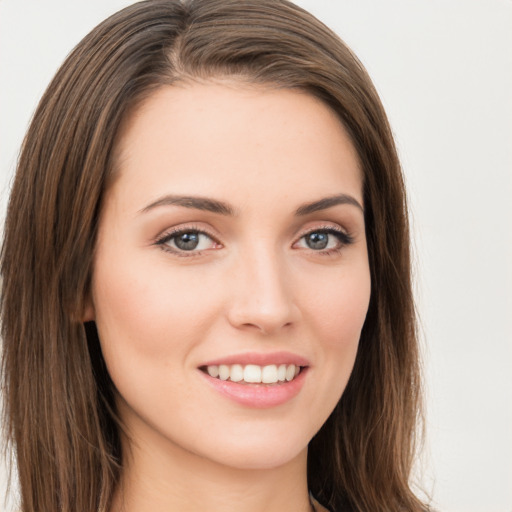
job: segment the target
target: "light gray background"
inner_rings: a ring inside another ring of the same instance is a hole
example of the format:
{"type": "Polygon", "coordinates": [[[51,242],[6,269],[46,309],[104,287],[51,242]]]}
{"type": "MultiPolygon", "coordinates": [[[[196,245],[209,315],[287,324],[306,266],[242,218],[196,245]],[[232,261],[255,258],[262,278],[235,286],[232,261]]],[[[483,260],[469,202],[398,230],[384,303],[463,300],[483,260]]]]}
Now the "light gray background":
{"type": "MultiPolygon", "coordinates": [[[[416,285],[424,348],[428,411],[428,438],[423,463],[422,483],[442,512],[512,512],[512,85],[512,0],[301,0],[296,3],[307,8],[335,30],[353,48],[368,69],[380,93],[394,129],[409,189],[416,258],[416,285]]],[[[100,20],[131,2],[120,0],[0,0],[0,208],[2,219],[18,148],[39,96],[70,49],[100,20]]],[[[6,483],[4,468],[0,464],[0,490],[6,483]]]]}

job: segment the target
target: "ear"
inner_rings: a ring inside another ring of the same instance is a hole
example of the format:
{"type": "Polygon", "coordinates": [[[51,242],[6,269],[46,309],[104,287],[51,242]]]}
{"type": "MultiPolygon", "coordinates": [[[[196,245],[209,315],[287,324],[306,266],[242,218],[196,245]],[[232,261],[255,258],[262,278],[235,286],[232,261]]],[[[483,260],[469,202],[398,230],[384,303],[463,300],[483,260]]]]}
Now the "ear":
{"type": "Polygon", "coordinates": [[[96,320],[95,319],[95,311],[94,304],[91,297],[89,295],[86,299],[84,304],[84,308],[81,320],[83,323],[96,320]]]}

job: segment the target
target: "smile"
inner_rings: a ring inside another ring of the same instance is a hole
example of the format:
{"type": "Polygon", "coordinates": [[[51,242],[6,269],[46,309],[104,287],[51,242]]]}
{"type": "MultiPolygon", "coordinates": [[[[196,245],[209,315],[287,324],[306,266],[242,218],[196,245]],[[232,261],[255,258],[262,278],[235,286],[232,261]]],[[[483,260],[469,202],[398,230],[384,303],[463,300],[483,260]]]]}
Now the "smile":
{"type": "Polygon", "coordinates": [[[282,405],[290,401],[300,393],[311,370],[311,364],[309,360],[300,355],[285,351],[274,351],[270,353],[249,352],[234,354],[203,362],[197,369],[209,387],[229,400],[245,407],[254,408],[270,408],[282,405]]]}
{"type": "Polygon", "coordinates": [[[252,384],[275,384],[292,381],[299,375],[303,367],[293,364],[273,364],[262,366],[251,364],[244,365],[240,364],[234,364],[230,365],[223,364],[219,365],[209,365],[200,369],[206,372],[210,377],[224,381],[228,380],[232,382],[252,384]]]}

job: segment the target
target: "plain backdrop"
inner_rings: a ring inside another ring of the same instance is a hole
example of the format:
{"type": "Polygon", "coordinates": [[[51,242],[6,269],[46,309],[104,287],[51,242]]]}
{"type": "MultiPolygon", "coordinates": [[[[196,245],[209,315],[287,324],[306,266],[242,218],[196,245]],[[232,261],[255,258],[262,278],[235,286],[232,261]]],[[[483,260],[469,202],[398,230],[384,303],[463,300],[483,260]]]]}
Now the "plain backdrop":
{"type": "MultiPolygon", "coordinates": [[[[512,512],[512,0],[301,0],[296,2],[312,12],[340,35],[358,55],[372,77],[385,105],[396,137],[408,185],[415,254],[417,302],[421,323],[427,397],[427,445],[421,464],[423,485],[441,512],[512,512]]],[[[120,0],[0,0],[0,216],[3,220],[10,185],[21,140],[37,101],[66,54],[90,29],[108,15],[132,2],[120,0]]],[[[0,463],[0,497],[5,494],[6,468],[0,463]]]]}

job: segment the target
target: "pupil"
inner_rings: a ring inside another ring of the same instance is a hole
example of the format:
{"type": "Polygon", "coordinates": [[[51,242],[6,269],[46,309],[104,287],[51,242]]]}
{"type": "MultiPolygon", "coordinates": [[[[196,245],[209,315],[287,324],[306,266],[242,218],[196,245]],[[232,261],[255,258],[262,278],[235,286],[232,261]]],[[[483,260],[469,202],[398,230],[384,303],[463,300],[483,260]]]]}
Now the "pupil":
{"type": "Polygon", "coordinates": [[[195,232],[191,232],[187,233],[184,233],[175,238],[175,244],[179,249],[186,250],[192,250],[196,248],[199,242],[199,234],[195,232]]]}
{"type": "Polygon", "coordinates": [[[314,249],[323,249],[327,247],[328,241],[328,233],[311,233],[306,237],[306,242],[309,248],[314,249]]]}

